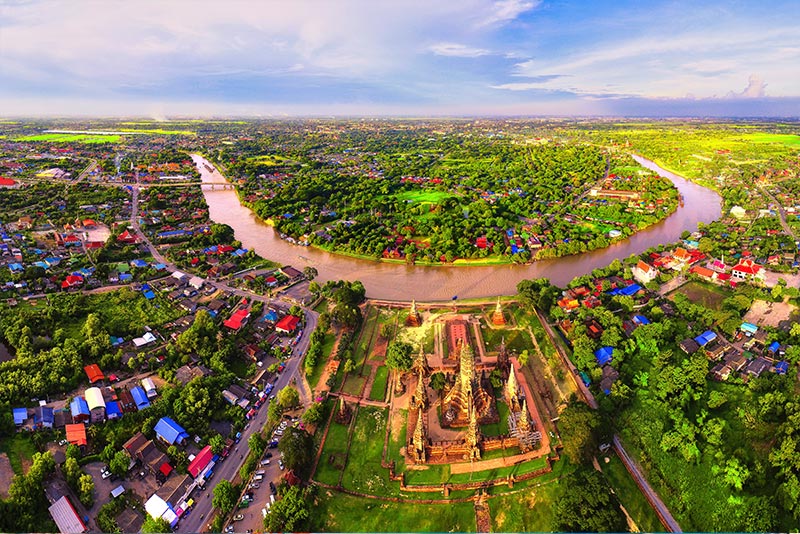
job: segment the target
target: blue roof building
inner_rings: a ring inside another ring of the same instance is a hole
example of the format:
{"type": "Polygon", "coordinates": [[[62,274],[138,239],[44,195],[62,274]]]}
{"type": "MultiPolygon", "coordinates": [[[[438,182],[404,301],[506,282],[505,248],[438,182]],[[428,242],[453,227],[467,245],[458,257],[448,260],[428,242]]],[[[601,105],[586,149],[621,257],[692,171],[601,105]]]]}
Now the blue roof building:
{"type": "Polygon", "coordinates": [[[776,373],[782,375],[787,373],[789,365],[787,361],[783,361],[776,363],[774,367],[776,373]]]}
{"type": "Polygon", "coordinates": [[[106,416],[109,420],[118,418],[122,417],[122,411],[117,401],[111,401],[106,404],[106,416]]]}
{"type": "Polygon", "coordinates": [[[594,352],[597,361],[599,366],[603,366],[611,361],[613,357],[613,347],[606,346],[598,349],[594,352]]]}
{"type": "Polygon", "coordinates": [[[28,417],[27,409],[23,407],[24,408],[13,408],[13,414],[14,422],[16,426],[20,426],[24,424],[28,417]]]}
{"type": "Polygon", "coordinates": [[[35,407],[34,414],[34,426],[39,426],[48,428],[52,428],[54,423],[54,412],[52,407],[43,406],[35,407]]]}
{"type": "Polygon", "coordinates": [[[88,421],[90,418],[90,412],[87,401],[82,396],[75,396],[70,404],[70,409],[72,418],[75,423],[88,421]]]}
{"type": "Polygon", "coordinates": [[[751,335],[755,334],[758,330],[757,326],[751,323],[747,322],[743,322],[740,328],[740,330],[746,334],[751,335]]]}
{"type": "Polygon", "coordinates": [[[706,345],[717,338],[717,336],[715,332],[708,330],[693,339],[702,347],[706,345]]]}
{"type": "Polygon", "coordinates": [[[145,408],[150,407],[150,403],[145,392],[139,385],[129,390],[139,411],[145,408]]]}
{"type": "Polygon", "coordinates": [[[634,323],[638,324],[639,325],[646,325],[650,324],[650,322],[645,316],[641,315],[634,315],[632,319],[634,323]]]}
{"type": "Polygon", "coordinates": [[[130,262],[131,266],[135,267],[136,268],[144,268],[148,266],[147,262],[141,259],[135,259],[130,262]]]}
{"type": "Polygon", "coordinates": [[[776,341],[775,341],[770,344],[770,345],[767,350],[772,353],[776,353],[779,349],[780,348],[780,344],[776,341]]]}
{"type": "Polygon", "coordinates": [[[169,417],[162,417],[155,426],[154,429],[157,437],[167,444],[170,445],[176,444],[183,445],[186,440],[189,436],[184,429],[169,417]]]}

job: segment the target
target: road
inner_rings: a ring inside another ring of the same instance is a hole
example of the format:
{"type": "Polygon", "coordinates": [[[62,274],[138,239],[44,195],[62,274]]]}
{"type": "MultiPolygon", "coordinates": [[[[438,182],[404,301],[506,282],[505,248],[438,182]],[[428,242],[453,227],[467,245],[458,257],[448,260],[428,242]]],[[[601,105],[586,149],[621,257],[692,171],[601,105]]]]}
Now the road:
{"type": "Polygon", "coordinates": [[[764,194],[777,206],[779,214],[780,221],[783,229],[786,234],[793,239],[797,239],[793,231],[786,221],[786,215],[785,211],[783,207],[772,194],[763,187],[759,187],[760,191],[764,194]]]}
{"type": "MultiPolygon", "coordinates": [[[[180,523],[177,531],[191,533],[208,531],[208,520],[212,510],[213,488],[219,480],[234,480],[249,451],[248,439],[255,432],[260,432],[266,424],[269,400],[261,408],[242,433],[240,441],[233,449],[227,459],[214,468],[214,475],[204,490],[200,490],[193,497],[196,503],[190,516],[180,523]]],[[[284,370],[274,382],[274,393],[295,382],[300,394],[301,401],[307,406],[310,401],[310,392],[305,391],[300,373],[300,364],[310,342],[311,334],[317,326],[318,314],[311,309],[305,309],[305,325],[302,336],[293,350],[284,370]]],[[[160,253],[141,229],[138,220],[138,206],[139,184],[132,186],[131,226],[157,262],[163,263],[172,272],[180,269],[160,253]]],[[[288,310],[290,306],[288,303],[229,286],[219,281],[204,279],[205,283],[214,287],[235,295],[264,302],[288,310]]]]}

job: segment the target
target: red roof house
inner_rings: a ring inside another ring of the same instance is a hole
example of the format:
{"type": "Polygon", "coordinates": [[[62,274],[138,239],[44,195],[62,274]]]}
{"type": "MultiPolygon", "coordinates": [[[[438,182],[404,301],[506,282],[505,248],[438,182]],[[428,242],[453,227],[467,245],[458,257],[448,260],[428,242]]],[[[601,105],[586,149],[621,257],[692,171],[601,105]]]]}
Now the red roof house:
{"type": "Polygon", "coordinates": [[[131,233],[127,228],[125,231],[120,234],[117,238],[117,242],[122,243],[130,244],[134,244],[137,242],[137,238],[135,234],[131,233]]]}
{"type": "Polygon", "coordinates": [[[239,308],[232,316],[223,323],[226,327],[236,330],[240,329],[241,327],[246,321],[249,315],[249,310],[245,308],[239,308]]]}
{"type": "Polygon", "coordinates": [[[74,287],[81,285],[84,281],[84,277],[77,275],[68,275],[62,283],[62,289],[66,289],[74,287]]]}
{"type": "Polygon", "coordinates": [[[300,321],[300,318],[293,315],[286,315],[277,323],[275,327],[276,331],[285,333],[289,334],[293,333],[300,321]]]}
{"type": "Polygon", "coordinates": [[[65,424],[66,438],[69,443],[79,446],[86,446],[88,442],[86,434],[86,428],[84,423],[80,423],[76,424],[65,424]]]}
{"type": "Polygon", "coordinates": [[[104,375],[101,370],[97,364],[91,364],[84,367],[84,371],[85,371],[88,377],[90,384],[104,379],[104,375]]]}
{"type": "Polygon", "coordinates": [[[203,471],[210,462],[213,456],[213,454],[210,445],[205,446],[189,464],[187,468],[188,473],[192,475],[195,478],[203,471]]]}

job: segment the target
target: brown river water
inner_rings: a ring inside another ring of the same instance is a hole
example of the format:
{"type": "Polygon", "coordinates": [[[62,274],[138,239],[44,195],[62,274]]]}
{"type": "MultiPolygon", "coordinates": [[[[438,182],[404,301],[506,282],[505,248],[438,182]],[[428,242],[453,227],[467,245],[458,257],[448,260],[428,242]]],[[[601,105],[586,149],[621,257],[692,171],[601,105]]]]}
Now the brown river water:
{"type": "MultiPolygon", "coordinates": [[[[260,221],[250,209],[241,205],[235,191],[203,188],[212,221],[229,225],[234,229],[236,238],[248,249],[253,249],[264,258],[300,269],[311,265],[318,270],[320,283],[330,280],[361,280],[369,298],[408,301],[412,299],[427,301],[485,297],[516,294],[516,284],[525,279],[545,277],[562,287],[575,277],[586,274],[599,267],[605,267],[615,259],[622,259],[662,243],[676,242],[683,230],[695,231],[699,222],[709,223],[719,218],[721,213],[721,199],[717,193],[694,183],[660,167],[645,158],[634,156],[640,164],[671,180],[683,197],[684,203],[668,218],[609,247],[581,254],[536,262],[528,265],[478,266],[415,266],[358,259],[331,253],[314,248],[295,245],[281,239],[275,229],[260,221]]],[[[199,155],[193,155],[204,184],[225,183],[225,179],[209,162],[199,155]],[[213,170],[206,168],[207,163],[213,170]]]]}

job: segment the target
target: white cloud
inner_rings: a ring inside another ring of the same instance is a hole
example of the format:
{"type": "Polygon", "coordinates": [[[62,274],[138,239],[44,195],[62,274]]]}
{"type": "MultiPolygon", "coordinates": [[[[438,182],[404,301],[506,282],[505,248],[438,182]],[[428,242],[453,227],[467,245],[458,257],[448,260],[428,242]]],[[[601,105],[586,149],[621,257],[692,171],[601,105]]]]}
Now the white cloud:
{"type": "MultiPolygon", "coordinates": [[[[793,57],[800,39],[795,27],[752,28],[747,31],[727,27],[706,29],[702,31],[678,33],[667,37],[628,37],[615,35],[613,40],[593,44],[589,52],[585,46],[572,52],[551,57],[533,59],[516,64],[512,76],[537,79],[556,73],[564,75],[545,80],[540,87],[583,94],[678,98],[690,93],[699,98],[720,97],[729,93],[731,87],[736,87],[754,71],[758,71],[763,79],[769,79],[771,96],[787,96],[796,95],[800,86],[800,61],[789,61],[786,56],[793,57]]],[[[764,96],[763,84],[757,79],[740,96],[764,96]]]]}
{"type": "Polygon", "coordinates": [[[753,74],[749,77],[747,86],[743,91],[736,93],[731,91],[727,96],[730,98],[763,98],[766,94],[765,90],[767,85],[758,75],[753,74]]]}
{"type": "Polygon", "coordinates": [[[429,50],[436,55],[455,57],[473,58],[487,55],[491,53],[489,50],[485,49],[472,47],[462,44],[441,42],[430,46],[429,50]]]}
{"type": "Polygon", "coordinates": [[[523,13],[531,10],[539,5],[540,0],[499,0],[493,3],[491,11],[487,17],[479,23],[479,26],[487,26],[505,23],[515,19],[523,13]]]}

